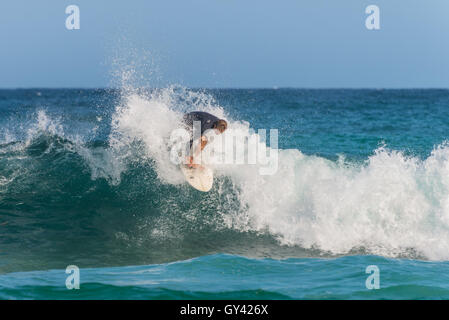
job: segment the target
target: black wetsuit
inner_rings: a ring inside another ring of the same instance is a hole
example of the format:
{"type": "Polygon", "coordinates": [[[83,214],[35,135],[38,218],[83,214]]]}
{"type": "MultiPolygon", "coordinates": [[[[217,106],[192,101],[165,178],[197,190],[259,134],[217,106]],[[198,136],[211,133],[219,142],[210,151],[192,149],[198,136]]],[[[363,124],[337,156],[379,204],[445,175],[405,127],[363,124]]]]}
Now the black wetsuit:
{"type": "Polygon", "coordinates": [[[220,120],[220,119],[213,115],[206,112],[195,111],[184,115],[183,120],[184,123],[188,128],[191,132],[193,129],[193,122],[196,121],[200,121],[201,123],[201,131],[200,135],[204,135],[202,134],[207,130],[212,129],[215,123],[220,120]]]}
{"type": "Polygon", "coordinates": [[[189,131],[191,136],[190,143],[190,147],[192,147],[193,141],[193,122],[196,121],[200,121],[201,123],[201,130],[200,135],[201,137],[204,133],[204,132],[210,129],[212,129],[215,123],[220,120],[220,119],[213,115],[206,112],[195,111],[184,115],[183,120],[187,130],[189,131]]]}

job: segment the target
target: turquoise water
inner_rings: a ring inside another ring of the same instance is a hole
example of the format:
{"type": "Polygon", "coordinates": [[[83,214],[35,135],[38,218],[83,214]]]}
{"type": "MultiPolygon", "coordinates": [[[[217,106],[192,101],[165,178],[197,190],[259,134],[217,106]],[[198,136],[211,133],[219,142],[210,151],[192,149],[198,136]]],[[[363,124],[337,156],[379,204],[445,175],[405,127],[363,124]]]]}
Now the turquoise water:
{"type": "Polygon", "coordinates": [[[174,87],[158,90],[102,90],[60,89],[0,90],[0,298],[5,299],[329,299],[448,299],[449,221],[449,150],[446,142],[449,130],[449,90],[311,90],[289,89],[245,90],[241,89],[195,90],[174,87]],[[208,193],[200,193],[189,187],[169,157],[169,138],[183,112],[205,110],[227,119],[231,128],[243,136],[250,134],[249,129],[279,129],[278,170],[272,175],[260,175],[262,164],[216,166],[214,188],[208,193]],[[69,264],[80,267],[81,290],[67,290],[65,269],[69,264]],[[372,264],[380,269],[380,289],[368,290],[364,284],[369,275],[365,271],[372,264]]]}
{"type": "Polygon", "coordinates": [[[356,256],[333,259],[321,259],[311,258],[303,259],[293,258],[280,260],[266,259],[250,259],[238,256],[220,254],[196,258],[189,260],[157,265],[84,269],[80,271],[80,290],[67,290],[65,286],[66,270],[56,270],[12,273],[0,276],[1,298],[6,299],[449,299],[449,278],[447,271],[449,264],[418,261],[389,259],[373,256],[356,256]],[[365,271],[367,265],[378,265],[380,272],[380,288],[368,290],[364,284],[368,275],[365,271]]]}

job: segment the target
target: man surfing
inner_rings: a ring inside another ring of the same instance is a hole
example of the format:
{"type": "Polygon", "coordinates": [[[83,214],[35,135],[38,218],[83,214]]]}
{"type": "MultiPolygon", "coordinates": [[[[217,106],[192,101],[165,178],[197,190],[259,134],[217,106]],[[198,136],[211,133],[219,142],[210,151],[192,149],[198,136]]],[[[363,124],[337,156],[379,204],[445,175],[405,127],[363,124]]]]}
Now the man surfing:
{"type": "Polygon", "coordinates": [[[192,168],[196,168],[201,165],[194,163],[194,157],[198,156],[207,144],[208,140],[207,135],[205,135],[206,131],[213,130],[215,134],[222,134],[227,128],[227,123],[225,120],[217,118],[218,117],[206,112],[196,111],[185,114],[183,118],[183,122],[187,130],[190,134],[190,156],[187,157],[187,167],[192,168]],[[194,139],[197,139],[193,135],[193,129],[195,121],[200,122],[201,129],[198,143],[194,143],[194,139]],[[194,151],[193,148],[194,146],[196,146],[194,151]]]}

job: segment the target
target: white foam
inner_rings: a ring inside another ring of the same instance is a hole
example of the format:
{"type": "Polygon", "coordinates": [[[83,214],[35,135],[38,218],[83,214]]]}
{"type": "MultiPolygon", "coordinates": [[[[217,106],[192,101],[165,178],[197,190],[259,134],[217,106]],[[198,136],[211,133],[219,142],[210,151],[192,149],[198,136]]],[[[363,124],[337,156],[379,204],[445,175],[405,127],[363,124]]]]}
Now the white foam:
{"type": "Polygon", "coordinates": [[[39,110],[37,113],[37,122],[29,128],[26,140],[27,146],[36,136],[36,135],[42,132],[63,137],[64,135],[64,131],[59,119],[53,119],[48,116],[45,110],[39,110]]]}

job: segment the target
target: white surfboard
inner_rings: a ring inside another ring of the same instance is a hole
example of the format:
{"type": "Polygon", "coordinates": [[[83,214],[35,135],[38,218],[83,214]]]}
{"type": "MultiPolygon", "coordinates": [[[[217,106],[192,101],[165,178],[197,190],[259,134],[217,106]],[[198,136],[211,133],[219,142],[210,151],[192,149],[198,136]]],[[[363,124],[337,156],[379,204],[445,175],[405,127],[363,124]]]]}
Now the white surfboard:
{"type": "Polygon", "coordinates": [[[191,186],[200,191],[205,192],[209,191],[212,187],[213,183],[213,170],[208,167],[201,166],[197,168],[189,168],[185,165],[181,165],[181,169],[187,181],[191,186]]]}

